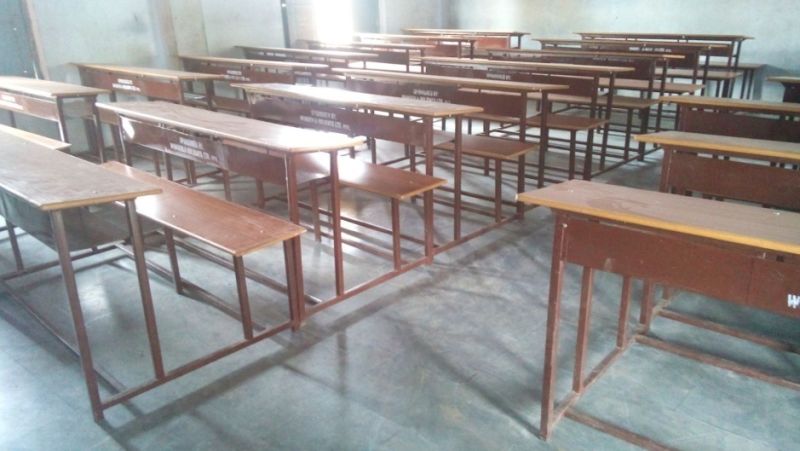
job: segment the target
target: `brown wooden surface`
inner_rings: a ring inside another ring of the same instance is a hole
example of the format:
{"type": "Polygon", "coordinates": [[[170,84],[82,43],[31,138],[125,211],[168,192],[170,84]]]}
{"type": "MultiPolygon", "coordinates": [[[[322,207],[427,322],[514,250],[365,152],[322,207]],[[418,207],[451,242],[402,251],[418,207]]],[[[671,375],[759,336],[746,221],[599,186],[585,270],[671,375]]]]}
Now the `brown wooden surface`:
{"type": "Polygon", "coordinates": [[[528,35],[531,33],[518,31],[499,30],[477,29],[448,29],[426,28],[406,28],[402,31],[409,34],[438,35],[468,35],[486,37],[492,37],[496,36],[507,37],[515,37],[528,35]]]}
{"type": "Polygon", "coordinates": [[[768,81],[778,82],[784,84],[790,84],[795,85],[800,84],[800,76],[772,76],[767,78],[768,81]]]}
{"type": "Polygon", "coordinates": [[[474,106],[451,104],[398,97],[368,94],[334,88],[282,84],[274,83],[264,84],[232,84],[231,86],[241,88],[254,93],[290,98],[314,101],[322,103],[359,108],[363,108],[408,115],[434,117],[447,117],[481,112],[482,108],[474,106]]]}
{"type": "Polygon", "coordinates": [[[573,71],[577,73],[592,74],[617,74],[622,73],[631,72],[635,69],[629,67],[590,65],[551,63],[546,63],[515,61],[500,60],[460,58],[450,57],[423,57],[421,60],[425,63],[449,64],[463,66],[473,67],[477,66],[514,68],[516,69],[545,70],[549,69],[554,70],[573,71]]]}
{"type": "Polygon", "coordinates": [[[353,35],[362,40],[365,39],[392,41],[398,40],[403,41],[451,42],[475,42],[478,38],[474,36],[464,35],[412,35],[396,34],[374,33],[357,33],[353,35]]]}
{"type": "Polygon", "coordinates": [[[275,151],[287,153],[299,153],[336,150],[357,146],[366,142],[363,137],[350,137],[341,134],[321,132],[275,124],[228,114],[220,113],[178,104],[156,101],[158,102],[134,102],[98,103],[98,108],[131,118],[151,123],[165,124],[217,137],[254,145],[275,151]]]}
{"type": "Polygon", "coordinates": [[[136,208],[138,214],[193,238],[218,248],[234,256],[243,256],[258,250],[298,236],[305,232],[304,228],[285,220],[230,202],[206,194],[117,162],[108,162],[102,166],[109,171],[139,182],[159,187],[163,191],[159,194],[141,197],[136,200],[136,208]]]}
{"type": "Polygon", "coordinates": [[[658,33],[647,32],[643,33],[623,32],[576,32],[575,34],[588,37],[591,36],[611,38],[655,39],[705,40],[713,41],[714,40],[726,41],[733,40],[742,40],[753,39],[753,37],[744,35],[730,34],[704,34],[658,33]]]}
{"type": "Polygon", "coordinates": [[[378,79],[415,82],[467,88],[500,90],[501,91],[528,92],[554,91],[564,89],[562,85],[535,83],[511,82],[492,80],[456,77],[440,76],[400,72],[392,72],[357,69],[353,69],[335,68],[332,72],[354,77],[362,77],[372,79],[378,79]]]}
{"type": "Polygon", "coordinates": [[[718,151],[730,154],[736,154],[745,157],[775,158],[781,161],[794,161],[800,163],[800,143],[743,138],[676,131],[665,131],[649,134],[635,135],[636,139],[641,142],[657,144],[667,147],[675,147],[701,150],[718,151]]]}
{"type": "MultiPolygon", "coordinates": [[[[664,88],[664,93],[681,94],[690,94],[700,90],[704,87],[702,84],[683,83],[667,82],[664,88]]],[[[615,88],[618,89],[643,90],[649,90],[649,80],[627,79],[622,78],[615,80],[615,88]]],[[[600,78],[600,86],[606,88],[610,86],[610,78],[600,78]]],[[[653,84],[655,89],[660,89],[660,82],[658,82],[653,84]]]]}
{"type": "Polygon", "coordinates": [[[0,90],[3,90],[25,94],[36,97],[48,98],[94,96],[107,93],[109,92],[106,90],[74,84],[65,83],[47,80],[13,76],[0,76],[0,90]]]}
{"type": "Polygon", "coordinates": [[[43,211],[53,211],[133,199],[140,196],[159,193],[160,189],[152,185],[131,180],[113,173],[101,167],[65,153],[42,146],[15,135],[0,132],[0,189],[22,199],[43,211]]]}
{"type": "Polygon", "coordinates": [[[183,71],[167,69],[104,64],[86,63],[73,63],[75,66],[90,69],[115,73],[116,74],[123,74],[129,76],[137,76],[185,81],[198,80],[220,80],[224,77],[218,75],[183,71]]]}
{"type": "MultiPolygon", "coordinates": [[[[346,157],[338,159],[339,182],[344,186],[351,187],[383,196],[400,200],[405,200],[446,184],[446,180],[419,173],[415,173],[396,168],[368,163],[346,157]]],[[[311,159],[304,162],[304,169],[321,174],[329,174],[329,155],[313,155],[311,159]]]]}
{"type": "Polygon", "coordinates": [[[494,54],[511,53],[523,55],[541,55],[545,56],[550,55],[580,56],[589,57],[595,56],[602,57],[614,57],[647,58],[655,58],[667,60],[680,60],[685,59],[685,55],[669,53],[655,52],[651,52],[645,53],[639,52],[588,50],[570,50],[548,49],[537,50],[527,49],[486,49],[487,54],[494,54]]]}
{"type": "MultiPolygon", "coordinates": [[[[738,77],[742,75],[742,72],[726,70],[709,70],[706,75],[706,79],[711,80],[730,80],[738,77]]],[[[667,77],[693,78],[695,72],[691,69],[670,68],[667,72],[667,77]]],[[[704,74],[702,69],[698,69],[696,76],[698,78],[702,78],[704,74]]]]}
{"type": "Polygon", "coordinates": [[[362,59],[373,59],[378,58],[378,55],[370,53],[360,52],[339,51],[335,50],[320,50],[302,49],[275,47],[247,46],[240,45],[236,48],[270,52],[283,53],[301,55],[341,58],[362,59]]]}
{"type": "Polygon", "coordinates": [[[589,39],[562,39],[534,38],[533,40],[541,43],[575,45],[583,46],[584,45],[602,45],[622,47],[626,46],[633,47],[663,47],[684,48],[719,49],[729,47],[729,44],[723,44],[703,42],[684,42],[651,40],[631,40],[599,39],[595,40],[589,39]]]}
{"type": "Polygon", "coordinates": [[[790,114],[795,115],[800,114],[800,104],[796,103],[780,102],[771,102],[755,100],[749,100],[730,98],[721,98],[701,96],[669,96],[662,97],[662,101],[673,104],[697,107],[716,108],[758,113],[790,114]]]}
{"type": "Polygon", "coordinates": [[[574,180],[518,195],[518,199],[526,204],[546,206],[553,209],[671,232],[675,232],[790,254],[800,255],[800,214],[714,200],[682,196],[593,182],[574,180]]]}
{"type": "Polygon", "coordinates": [[[229,58],[209,56],[181,55],[178,57],[182,60],[188,60],[219,64],[242,65],[257,67],[281,69],[296,69],[319,70],[325,70],[330,67],[325,64],[301,62],[280,61],[257,60],[237,58],[229,58]]]}
{"type": "Polygon", "coordinates": [[[69,143],[64,142],[26,131],[1,124],[0,125],[0,134],[3,134],[15,136],[31,142],[37,145],[53,150],[64,150],[70,147],[69,143]]]}
{"type": "MultiPolygon", "coordinates": [[[[462,140],[462,152],[467,155],[512,161],[516,161],[518,157],[532,151],[538,151],[539,147],[538,143],[487,136],[475,135],[463,135],[462,140]]],[[[455,151],[455,134],[451,133],[451,140],[447,142],[435,145],[436,148],[451,151],[455,151]]]]}
{"type": "MultiPolygon", "coordinates": [[[[427,50],[436,48],[436,46],[428,44],[398,43],[386,42],[351,42],[343,45],[348,47],[359,48],[366,48],[385,49],[390,50],[394,49],[401,50],[427,50]]],[[[324,46],[334,46],[337,44],[332,44],[320,43],[324,46]]]]}
{"type": "MultiPolygon", "coordinates": [[[[739,62],[736,67],[740,70],[759,70],[767,65],[764,63],[747,63],[739,62]]],[[[725,62],[719,61],[712,61],[708,64],[710,68],[726,68],[730,67],[726,60],[725,62]]]]}

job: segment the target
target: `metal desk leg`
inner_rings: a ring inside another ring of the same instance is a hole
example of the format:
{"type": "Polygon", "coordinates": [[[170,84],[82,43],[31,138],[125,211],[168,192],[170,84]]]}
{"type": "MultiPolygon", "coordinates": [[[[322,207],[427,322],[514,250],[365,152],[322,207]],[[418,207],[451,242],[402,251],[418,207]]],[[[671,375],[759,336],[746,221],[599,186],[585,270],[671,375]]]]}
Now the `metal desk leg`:
{"type": "Polygon", "coordinates": [[[61,211],[52,211],[50,215],[54,238],[59,258],[59,263],[62,271],[64,283],[74,327],[81,365],[95,421],[103,421],[103,408],[99,393],[97,378],[94,370],[89,341],[81,308],[74,271],[71,260],[66,232],[61,211]]]}

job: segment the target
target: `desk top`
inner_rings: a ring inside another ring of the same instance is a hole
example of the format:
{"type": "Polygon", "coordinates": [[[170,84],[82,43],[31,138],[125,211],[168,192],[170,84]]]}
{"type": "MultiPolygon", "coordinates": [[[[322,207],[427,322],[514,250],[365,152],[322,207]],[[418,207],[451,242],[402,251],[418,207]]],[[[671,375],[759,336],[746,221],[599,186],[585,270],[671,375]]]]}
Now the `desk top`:
{"type": "Polygon", "coordinates": [[[153,185],[163,189],[160,195],[139,197],[136,201],[137,212],[163,225],[167,225],[178,231],[185,231],[188,235],[222,248],[233,256],[242,256],[258,250],[298,236],[305,232],[305,228],[287,221],[232,202],[225,201],[145,172],[137,170],[118,162],[104,163],[104,168],[123,177],[153,185]]]}
{"type": "Polygon", "coordinates": [[[329,66],[325,64],[287,61],[276,61],[260,60],[206,56],[179,55],[180,60],[190,60],[210,63],[225,64],[244,66],[254,66],[279,69],[283,68],[288,69],[302,69],[325,70],[329,69],[329,66]]]}
{"type": "MultiPolygon", "coordinates": [[[[674,82],[666,82],[664,85],[664,90],[666,93],[681,94],[691,94],[703,88],[704,84],[698,84],[674,82]]],[[[643,90],[648,89],[649,84],[649,80],[631,79],[620,78],[615,81],[615,88],[620,89],[643,90]]],[[[610,87],[610,78],[601,78],[600,83],[601,87],[610,87]]],[[[654,81],[653,86],[654,91],[660,89],[661,81],[654,81]]],[[[662,97],[662,101],[668,97],[662,97]]]]}
{"type": "Polygon", "coordinates": [[[233,87],[241,88],[249,92],[290,98],[307,100],[356,108],[365,108],[388,112],[427,117],[446,117],[477,113],[484,111],[481,107],[420,100],[408,98],[363,93],[336,88],[270,83],[264,84],[232,84],[233,87]]]}
{"type": "Polygon", "coordinates": [[[777,82],[785,84],[800,84],[800,76],[772,76],[767,78],[768,82],[769,81],[777,82]]]}
{"type": "Polygon", "coordinates": [[[64,150],[69,148],[71,144],[53,139],[16,128],[0,124],[0,134],[5,134],[15,136],[34,143],[40,146],[53,150],[64,150]]]}
{"type": "MultiPolygon", "coordinates": [[[[757,63],[739,62],[736,66],[738,70],[757,70],[762,68],[766,66],[766,63],[757,63]]],[[[732,63],[730,66],[727,62],[717,61],[711,61],[708,65],[713,68],[729,68],[733,66],[732,63]]],[[[702,63],[700,67],[702,68],[702,63]]]]}
{"type": "Polygon", "coordinates": [[[491,66],[524,69],[551,69],[573,71],[579,73],[584,73],[595,74],[599,73],[606,74],[632,72],[635,70],[631,67],[592,65],[569,64],[561,63],[545,63],[521,61],[494,60],[488,59],[478,59],[447,57],[424,57],[420,59],[426,63],[434,63],[467,66],[491,66]]]}
{"type": "Polygon", "coordinates": [[[743,35],[727,34],[692,34],[670,33],[638,33],[616,32],[576,32],[577,35],[588,37],[624,38],[645,39],[669,39],[692,40],[725,41],[737,41],[751,39],[755,38],[743,35]]]}
{"type": "Polygon", "coordinates": [[[339,48],[363,48],[368,49],[372,48],[377,49],[385,49],[390,50],[394,49],[399,50],[427,50],[436,48],[436,45],[424,44],[403,43],[387,42],[352,42],[341,44],[325,43],[318,43],[324,47],[339,48]]]}
{"type": "Polygon", "coordinates": [[[800,104],[796,103],[780,102],[772,102],[753,100],[748,100],[729,98],[723,98],[689,95],[691,96],[668,96],[660,98],[662,101],[679,105],[737,110],[756,113],[791,114],[795,115],[800,114],[800,104]]]}
{"type": "Polygon", "coordinates": [[[128,66],[102,64],[80,63],[73,63],[76,67],[100,71],[111,72],[117,74],[122,74],[130,76],[136,76],[177,80],[220,80],[224,77],[220,75],[156,68],[128,66]]]}
{"type": "MultiPolygon", "coordinates": [[[[734,79],[742,75],[742,72],[729,70],[707,70],[706,79],[711,80],[729,80],[734,79]]],[[[695,72],[691,69],[686,69],[670,68],[667,72],[668,77],[692,78],[695,72]]],[[[703,68],[698,68],[696,76],[699,78],[703,78],[703,68]]]]}
{"type": "Polygon", "coordinates": [[[350,58],[371,59],[378,58],[378,55],[370,53],[333,50],[320,50],[302,49],[275,47],[249,46],[238,45],[237,48],[250,50],[301,55],[319,56],[323,57],[338,58],[350,58]]]}
{"type": "Polygon", "coordinates": [[[604,45],[611,47],[650,47],[659,48],[663,47],[696,49],[726,48],[730,46],[726,44],[695,42],[655,41],[651,40],[643,41],[638,40],[606,39],[561,39],[536,38],[532,39],[541,43],[583,45],[589,46],[604,45]]]}
{"type": "Polygon", "coordinates": [[[322,132],[286,126],[188,106],[158,101],[152,102],[131,102],[99,103],[98,108],[116,113],[121,116],[146,122],[168,125],[209,135],[284,153],[302,153],[322,151],[332,151],[357,146],[366,142],[363,137],[349,137],[343,134],[322,132]]]}
{"type": "Polygon", "coordinates": [[[420,35],[398,34],[370,33],[356,33],[355,36],[361,39],[397,40],[427,41],[442,42],[473,42],[478,40],[478,36],[466,35],[420,35]]]}
{"type": "Polygon", "coordinates": [[[800,213],[773,210],[760,207],[637,189],[594,182],[574,180],[517,195],[519,200],[527,204],[542,205],[557,210],[642,226],[669,232],[674,232],[785,253],[800,255],[800,213]]]}
{"type": "Polygon", "coordinates": [[[531,33],[518,31],[497,30],[477,29],[446,29],[424,28],[404,28],[403,32],[411,34],[422,34],[445,35],[467,35],[487,37],[500,36],[521,36],[528,35],[531,33]]]}
{"type": "Polygon", "coordinates": [[[0,167],[0,189],[22,199],[43,211],[54,211],[133,199],[140,196],[160,193],[160,189],[151,185],[124,178],[110,172],[94,164],[10,134],[0,132],[0,158],[4,162],[0,167]]]}
{"type": "Polygon", "coordinates": [[[61,97],[65,98],[70,97],[95,96],[109,92],[107,90],[90,87],[47,80],[13,76],[0,76],[0,90],[4,90],[39,97],[55,99],[61,97]]]}
{"type": "Polygon", "coordinates": [[[402,72],[397,72],[357,69],[336,68],[332,71],[348,76],[375,79],[382,79],[424,83],[458,87],[519,92],[536,92],[566,89],[564,85],[536,83],[514,82],[482,79],[431,75],[402,72]]]}
{"type": "Polygon", "coordinates": [[[678,60],[685,59],[685,55],[671,53],[655,52],[647,52],[649,53],[636,52],[589,50],[549,49],[531,50],[533,49],[486,49],[488,54],[514,53],[533,56],[535,55],[576,56],[591,57],[595,56],[600,57],[617,57],[643,59],[649,58],[652,59],[678,60]]]}
{"type": "Polygon", "coordinates": [[[637,135],[633,136],[640,142],[660,144],[664,146],[673,146],[683,148],[712,151],[717,151],[749,157],[777,158],[781,161],[789,161],[800,162],[800,143],[745,138],[675,131],[665,131],[656,133],[637,135]]]}

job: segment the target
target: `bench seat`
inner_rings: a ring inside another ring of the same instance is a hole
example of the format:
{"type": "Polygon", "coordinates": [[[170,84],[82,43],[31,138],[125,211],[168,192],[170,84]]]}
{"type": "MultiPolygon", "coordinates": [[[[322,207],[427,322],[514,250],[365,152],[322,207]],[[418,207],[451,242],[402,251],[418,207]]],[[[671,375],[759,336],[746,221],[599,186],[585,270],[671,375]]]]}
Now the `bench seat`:
{"type": "Polygon", "coordinates": [[[256,251],[296,237],[305,232],[304,228],[282,219],[230,202],[214,197],[117,162],[108,162],[103,165],[106,169],[163,189],[161,194],[140,197],[135,201],[138,214],[159,224],[174,230],[224,251],[235,257],[240,257],[256,251]]]}
{"type": "MultiPolygon", "coordinates": [[[[357,189],[397,200],[406,200],[447,184],[446,180],[422,174],[391,167],[373,164],[349,158],[339,158],[338,164],[340,185],[357,189]]],[[[329,156],[325,154],[312,154],[303,163],[303,170],[312,170],[317,173],[329,174],[329,156]]]]}
{"type": "MultiPolygon", "coordinates": [[[[462,152],[467,155],[495,159],[514,161],[519,157],[529,152],[535,151],[539,149],[539,145],[536,143],[525,142],[517,140],[478,135],[462,135],[462,152]]],[[[435,148],[450,151],[455,151],[455,135],[451,132],[449,132],[451,139],[446,143],[438,145],[435,148]]]]}
{"type": "MultiPolygon", "coordinates": [[[[547,117],[547,127],[553,129],[572,131],[582,131],[597,128],[606,124],[607,120],[603,118],[595,118],[579,116],[573,116],[558,114],[549,114],[547,117]]],[[[541,116],[537,115],[528,118],[527,125],[531,127],[541,127],[541,116]]]]}

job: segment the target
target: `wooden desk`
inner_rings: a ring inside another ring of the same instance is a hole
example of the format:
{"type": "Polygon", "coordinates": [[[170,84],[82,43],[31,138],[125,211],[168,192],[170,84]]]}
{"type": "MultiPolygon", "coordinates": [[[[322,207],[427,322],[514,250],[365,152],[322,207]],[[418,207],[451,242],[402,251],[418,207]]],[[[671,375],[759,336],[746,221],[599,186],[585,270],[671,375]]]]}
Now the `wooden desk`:
{"type": "Polygon", "coordinates": [[[783,101],[785,102],[800,103],[800,77],[794,76],[774,76],[766,78],[769,81],[781,83],[784,87],[784,92],[783,101]]]}
{"type": "MultiPolygon", "coordinates": [[[[446,103],[435,103],[429,101],[348,91],[340,89],[280,84],[243,84],[234,86],[246,90],[253,116],[333,131],[365,135],[373,138],[405,143],[423,148],[425,155],[425,174],[434,176],[434,135],[433,120],[441,118],[455,118],[457,125],[463,116],[482,111],[480,107],[446,103]],[[372,114],[371,112],[390,113],[388,117],[372,114]],[[414,116],[422,121],[410,120],[414,116]]],[[[454,153],[455,169],[453,192],[454,226],[453,241],[461,239],[461,166],[462,160],[460,128],[455,133],[456,144],[454,153]]]]}
{"type": "Polygon", "coordinates": [[[99,120],[95,106],[97,96],[108,92],[106,90],[46,80],[9,76],[0,76],[0,108],[9,112],[11,126],[16,127],[15,113],[20,113],[52,121],[57,123],[60,139],[65,142],[69,142],[66,120],[69,114],[84,119],[86,125],[87,139],[89,146],[97,151],[100,162],[104,161],[102,134],[99,131],[99,120]]]}
{"type": "Polygon", "coordinates": [[[800,144],[781,141],[764,140],[674,131],[636,136],[638,141],[660,145],[665,153],[662,165],[660,191],[681,194],[689,192],[717,198],[739,200],[786,210],[800,212],[800,171],[796,170],[800,162],[800,144]]]}
{"type": "MultiPolygon", "coordinates": [[[[228,82],[253,82],[257,83],[270,82],[293,83],[302,82],[313,84],[317,74],[329,71],[329,65],[303,62],[273,61],[205,56],[179,56],[186,70],[196,72],[220,75],[228,82]]],[[[217,108],[246,114],[249,110],[246,99],[241,99],[218,95],[216,89],[212,101],[217,108]]]]}
{"type": "Polygon", "coordinates": [[[574,407],[580,397],[634,341],[745,375],[800,390],[800,383],[782,378],[686,347],[666,342],[647,334],[651,314],[652,291],[646,292],[642,303],[641,328],[631,335],[627,327],[633,278],[673,286],[726,301],[793,317],[800,317],[800,311],[789,301],[800,293],[800,268],[795,257],[800,256],[800,214],[775,211],[758,207],[674,195],[581,181],[572,181],[519,195],[522,202],[549,207],[556,215],[547,325],[540,434],[547,440],[559,419],[565,416],[645,448],[654,449],[662,445],[647,438],[578,411],[574,407]],[[616,347],[599,365],[588,372],[584,370],[588,340],[594,272],[599,270],[623,275],[623,282],[616,347]],[[571,392],[561,402],[556,403],[558,340],[562,286],[567,263],[583,266],[575,366],[571,392]]]}
{"type": "Polygon", "coordinates": [[[351,63],[357,62],[361,62],[364,68],[367,62],[378,58],[377,54],[371,53],[348,51],[326,50],[317,50],[271,47],[249,46],[235,46],[244,52],[245,58],[250,59],[278,61],[294,61],[325,64],[331,67],[349,67],[351,63]]]}
{"type": "MultiPolygon", "coordinates": [[[[116,202],[125,203],[128,224],[143,308],[149,337],[156,333],[153,306],[144,258],[143,239],[134,201],[138,197],[161,192],[157,187],[121,177],[93,164],[16,136],[0,132],[0,188],[5,201],[1,203],[0,212],[5,218],[11,231],[16,225],[24,229],[30,225],[32,234],[41,239],[49,235],[58,254],[59,265],[62,272],[78,349],[71,346],[72,339],[61,340],[79,355],[90,402],[95,419],[102,420],[105,406],[101,399],[70,252],[72,246],[68,237],[65,217],[77,209],[116,202]]],[[[160,359],[160,350],[152,340],[150,349],[153,357],[160,359]]],[[[17,255],[19,251],[12,234],[12,247],[17,255]]],[[[40,318],[32,308],[26,307],[28,311],[40,318]]],[[[5,275],[2,280],[8,279],[10,275],[5,275]]],[[[85,210],[82,214],[92,214],[85,210]]],[[[19,273],[25,268],[18,268],[19,273]]]]}
{"type": "Polygon", "coordinates": [[[374,53],[378,56],[375,60],[369,62],[377,62],[389,64],[399,64],[405,66],[407,72],[411,72],[411,65],[420,58],[425,56],[425,52],[437,48],[433,45],[405,43],[375,42],[355,42],[344,44],[329,44],[317,41],[309,41],[309,47],[313,49],[325,50],[354,51],[374,53]]]}
{"type": "Polygon", "coordinates": [[[797,119],[800,114],[800,104],[791,103],[771,102],[699,96],[671,96],[663,100],[678,105],[677,130],[682,131],[714,134],[750,138],[796,142],[800,142],[800,123],[797,119]]]}
{"type": "MultiPolygon", "coordinates": [[[[124,144],[128,142],[254,178],[260,182],[266,182],[286,187],[289,221],[300,224],[299,185],[310,181],[328,177],[331,182],[331,216],[333,240],[337,302],[354,294],[344,290],[344,276],[340,214],[340,193],[338,151],[363,144],[364,137],[349,137],[341,134],[318,132],[264,122],[247,118],[163,102],[120,102],[108,104],[98,104],[98,108],[119,117],[124,144]],[[314,169],[317,165],[306,162],[306,156],[320,152],[329,154],[328,172],[322,174],[314,169]]],[[[297,266],[295,274],[302,275],[302,267],[297,266]]],[[[299,240],[295,248],[299,252],[299,240]]]]}
{"type": "Polygon", "coordinates": [[[207,108],[214,109],[212,99],[214,94],[213,81],[224,79],[223,75],[181,71],[166,69],[101,64],[75,63],[84,84],[111,91],[111,100],[116,102],[116,93],[142,96],[154,99],[165,100],[183,104],[192,99],[184,89],[184,84],[189,85],[189,92],[192,93],[192,84],[196,82],[204,84],[204,98],[207,108]]]}
{"type": "MultiPolygon", "coordinates": [[[[591,179],[593,173],[592,162],[592,144],[594,129],[600,127],[604,129],[601,151],[601,161],[604,168],[612,110],[614,106],[614,82],[618,75],[634,73],[635,68],[612,65],[600,65],[479,59],[468,59],[433,57],[427,57],[422,59],[425,73],[434,75],[492,79],[497,80],[534,83],[548,83],[564,85],[565,89],[551,96],[551,102],[562,102],[568,105],[578,104],[589,109],[589,118],[581,117],[590,120],[581,124],[575,124],[576,116],[572,115],[566,116],[555,114],[550,117],[550,128],[559,129],[564,119],[570,122],[566,125],[570,135],[569,144],[570,160],[575,161],[577,131],[584,130],[588,136],[585,142],[586,153],[583,172],[584,179],[591,179]],[[600,77],[607,77],[610,81],[610,86],[605,94],[601,95],[600,77]],[[599,107],[605,105],[604,121],[590,121],[599,117],[599,107]]],[[[628,145],[631,133],[629,128],[626,133],[626,145],[624,149],[624,161],[628,160],[628,145]]],[[[575,170],[571,167],[568,171],[568,177],[573,179],[575,170]]],[[[652,80],[652,74],[648,74],[648,80],[652,80]]]]}
{"type": "Polygon", "coordinates": [[[0,134],[11,135],[25,140],[46,148],[53,150],[67,151],[71,145],[63,141],[53,139],[16,128],[0,124],[0,134]]]}
{"type": "MultiPolygon", "coordinates": [[[[737,70],[743,73],[740,94],[740,98],[745,99],[751,99],[756,85],[757,74],[767,65],[762,63],[754,63],[738,62],[736,66],[737,70]]],[[[726,62],[721,62],[711,61],[709,64],[709,68],[714,69],[728,69],[730,65],[726,62]]]]}
{"type": "Polygon", "coordinates": [[[360,42],[405,42],[431,44],[435,45],[435,49],[425,52],[430,56],[439,56],[474,57],[476,43],[480,38],[470,35],[418,35],[400,34],[356,33],[353,37],[360,42]]]}
{"type": "MultiPolygon", "coordinates": [[[[527,113],[529,95],[533,93],[541,93],[541,111],[545,113],[540,125],[541,133],[537,180],[538,186],[544,186],[544,176],[545,156],[548,145],[547,108],[550,104],[548,98],[549,92],[565,89],[562,85],[543,83],[529,83],[408,73],[372,71],[353,69],[334,69],[334,73],[339,73],[347,76],[346,87],[353,90],[433,101],[477,106],[482,109],[483,114],[514,118],[518,118],[519,140],[524,141],[526,137],[527,113]]],[[[518,191],[524,191],[524,161],[521,161],[518,175],[518,191]]],[[[461,135],[461,120],[455,120],[456,136],[461,135]]],[[[518,213],[522,214],[522,206],[518,205],[518,213]]]]}
{"type": "MultiPolygon", "coordinates": [[[[499,30],[465,29],[443,29],[421,28],[405,28],[402,32],[414,35],[467,35],[485,38],[494,38],[498,37],[504,39],[503,47],[514,48],[521,48],[522,37],[531,34],[527,32],[499,30]],[[513,38],[517,40],[516,44],[512,43],[513,38]]],[[[491,41],[485,42],[478,40],[478,47],[483,47],[487,44],[495,44],[491,41]]]]}

